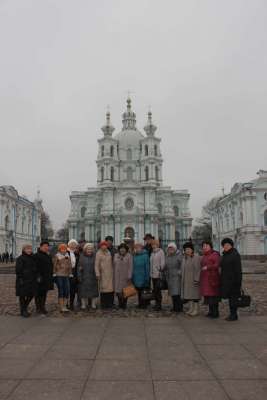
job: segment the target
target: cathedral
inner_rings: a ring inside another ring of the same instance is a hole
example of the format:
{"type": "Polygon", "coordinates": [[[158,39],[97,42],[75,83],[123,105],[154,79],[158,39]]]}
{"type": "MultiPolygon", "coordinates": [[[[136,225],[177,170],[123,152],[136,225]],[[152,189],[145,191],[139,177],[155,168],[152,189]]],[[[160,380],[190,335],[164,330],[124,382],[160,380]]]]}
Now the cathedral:
{"type": "Polygon", "coordinates": [[[187,190],[174,190],[170,187],[163,184],[162,174],[163,160],[160,147],[161,140],[156,134],[157,127],[152,123],[152,113],[148,112],[148,120],[143,132],[138,130],[136,124],[136,114],[132,110],[131,99],[127,98],[127,110],[122,114],[122,130],[116,134],[110,120],[110,112],[106,112],[106,122],[102,129],[102,137],[98,139],[97,172],[97,187],[91,187],[84,191],[73,191],[70,196],[71,209],[68,221],[69,231],[69,237],[92,242],[96,242],[108,235],[113,236],[116,246],[125,238],[131,238],[139,242],[143,242],[144,233],[150,233],[164,243],[174,241],[180,246],[191,234],[192,219],[189,208],[189,200],[190,196],[187,190]]]}

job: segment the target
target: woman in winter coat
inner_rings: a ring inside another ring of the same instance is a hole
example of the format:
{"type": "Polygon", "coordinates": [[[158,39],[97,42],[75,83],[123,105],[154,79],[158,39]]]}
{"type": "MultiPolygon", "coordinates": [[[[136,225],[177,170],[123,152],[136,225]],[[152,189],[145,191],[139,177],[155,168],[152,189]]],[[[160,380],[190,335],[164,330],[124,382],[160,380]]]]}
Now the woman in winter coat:
{"type": "Polygon", "coordinates": [[[30,316],[27,309],[31,301],[36,294],[37,286],[37,271],[36,262],[32,252],[32,246],[29,244],[25,244],[22,249],[22,254],[17,258],[16,263],[16,294],[19,298],[20,308],[20,312],[21,316],[26,318],[30,316]]]}
{"type": "Polygon", "coordinates": [[[209,311],[206,317],[214,318],[218,318],[219,314],[220,276],[219,268],[220,264],[220,256],[218,252],[213,249],[212,242],[208,241],[204,241],[202,244],[203,255],[201,259],[200,289],[200,293],[204,298],[204,302],[209,306],[209,311]]]}
{"type": "Polygon", "coordinates": [[[112,257],[108,248],[108,243],[105,241],[101,241],[99,245],[99,249],[96,254],[95,267],[96,276],[99,282],[100,297],[101,307],[104,309],[109,309],[113,307],[114,297],[113,272],[113,268],[112,257]]]}
{"type": "Polygon", "coordinates": [[[159,241],[157,240],[152,240],[152,252],[150,258],[150,272],[152,280],[153,286],[153,288],[156,304],[154,308],[156,312],[161,310],[162,295],[161,293],[160,282],[160,277],[161,273],[164,269],[165,265],[165,256],[163,251],[159,246],[159,241]]]}
{"type": "Polygon", "coordinates": [[[181,299],[181,277],[182,279],[181,268],[182,258],[180,254],[177,254],[177,247],[175,243],[170,243],[167,249],[166,264],[165,268],[167,273],[168,289],[169,295],[172,297],[173,307],[172,311],[177,312],[181,312],[183,309],[183,305],[181,299]]]}
{"type": "Polygon", "coordinates": [[[90,243],[86,243],[83,248],[83,253],[80,255],[78,265],[77,271],[78,285],[78,293],[81,300],[81,309],[85,311],[88,304],[88,300],[90,301],[92,309],[96,309],[96,301],[98,297],[98,283],[95,272],[95,258],[94,245],[90,243]]]}
{"type": "Polygon", "coordinates": [[[135,248],[134,252],[133,261],[133,271],[132,280],[134,285],[137,290],[138,294],[138,308],[146,308],[150,302],[142,300],[142,290],[150,288],[150,264],[149,255],[147,251],[143,247],[142,243],[136,243],[134,248],[135,248]]]}
{"type": "Polygon", "coordinates": [[[118,248],[118,253],[115,254],[114,259],[114,280],[115,292],[117,296],[119,305],[120,308],[125,309],[127,305],[127,298],[123,298],[123,288],[127,287],[131,283],[133,266],[132,256],[129,252],[128,246],[123,242],[118,248]]]}
{"type": "Polygon", "coordinates": [[[225,319],[228,321],[234,321],[238,320],[237,308],[237,300],[241,293],[242,277],[242,271],[241,258],[239,253],[234,247],[234,241],[230,238],[223,239],[221,244],[223,248],[223,254],[220,265],[221,269],[221,294],[223,298],[227,298],[229,302],[230,315],[225,319]]]}
{"type": "Polygon", "coordinates": [[[200,282],[200,269],[201,271],[200,257],[194,253],[194,247],[192,242],[186,242],[183,247],[184,251],[184,255],[182,261],[182,275],[181,298],[189,302],[189,308],[186,314],[190,316],[196,316],[199,314],[199,310],[200,290],[199,286],[200,282]]]}
{"type": "Polygon", "coordinates": [[[66,312],[70,310],[66,306],[69,298],[70,292],[70,287],[69,278],[73,277],[72,272],[72,266],[70,256],[67,250],[67,246],[64,244],[60,244],[58,247],[58,252],[55,256],[53,262],[53,273],[58,290],[58,299],[59,307],[61,312],[66,312]]]}

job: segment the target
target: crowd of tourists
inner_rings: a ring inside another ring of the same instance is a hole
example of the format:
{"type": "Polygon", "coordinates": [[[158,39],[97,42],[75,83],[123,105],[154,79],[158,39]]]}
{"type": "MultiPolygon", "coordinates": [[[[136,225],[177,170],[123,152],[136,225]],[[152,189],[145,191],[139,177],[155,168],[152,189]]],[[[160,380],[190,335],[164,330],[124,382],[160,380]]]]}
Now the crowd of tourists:
{"type": "Polygon", "coordinates": [[[42,241],[36,254],[33,254],[32,245],[25,245],[20,256],[16,259],[16,294],[19,298],[21,316],[26,317],[30,316],[28,309],[30,303],[34,298],[37,313],[47,314],[46,303],[48,291],[53,290],[55,283],[58,291],[58,305],[60,312],[65,313],[78,309],[85,311],[99,307],[106,310],[110,310],[114,308],[127,309],[128,293],[136,294],[138,301],[138,308],[144,309],[152,307],[156,311],[160,311],[162,307],[162,291],[167,289],[172,301],[172,312],[177,313],[185,312],[187,316],[194,317],[200,314],[200,301],[204,301],[208,308],[207,317],[214,319],[219,318],[219,304],[222,299],[229,299],[229,314],[226,321],[234,321],[238,320],[237,305],[241,290],[242,276],[241,258],[231,238],[222,239],[222,255],[214,249],[211,241],[207,240],[202,243],[201,255],[194,251],[194,246],[191,240],[183,244],[183,252],[180,252],[175,243],[169,243],[165,252],[160,246],[160,242],[150,234],[145,234],[144,243],[123,242],[116,249],[113,244],[113,238],[108,236],[95,247],[92,243],[78,243],[73,239],[66,244],[60,244],[54,258],[50,254],[48,241],[42,241]]]}
{"type": "Polygon", "coordinates": [[[6,251],[1,254],[0,255],[0,263],[13,263],[13,260],[14,262],[13,254],[6,251]]]}

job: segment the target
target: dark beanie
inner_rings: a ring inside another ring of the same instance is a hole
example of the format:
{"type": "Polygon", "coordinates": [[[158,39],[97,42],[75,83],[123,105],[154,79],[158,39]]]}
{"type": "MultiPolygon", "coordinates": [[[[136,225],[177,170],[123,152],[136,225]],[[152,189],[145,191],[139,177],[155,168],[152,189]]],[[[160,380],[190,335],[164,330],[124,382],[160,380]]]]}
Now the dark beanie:
{"type": "Polygon", "coordinates": [[[212,250],[213,248],[213,244],[211,240],[207,239],[208,240],[203,240],[202,244],[202,248],[204,244],[206,244],[210,246],[212,250]]]}
{"type": "Polygon", "coordinates": [[[186,242],[183,246],[184,251],[186,248],[189,248],[193,250],[194,252],[194,247],[192,242],[188,241],[189,242],[186,242]]]}
{"type": "Polygon", "coordinates": [[[224,238],[221,243],[222,248],[225,244],[230,244],[233,248],[234,244],[234,243],[232,239],[230,238],[224,238]]]}

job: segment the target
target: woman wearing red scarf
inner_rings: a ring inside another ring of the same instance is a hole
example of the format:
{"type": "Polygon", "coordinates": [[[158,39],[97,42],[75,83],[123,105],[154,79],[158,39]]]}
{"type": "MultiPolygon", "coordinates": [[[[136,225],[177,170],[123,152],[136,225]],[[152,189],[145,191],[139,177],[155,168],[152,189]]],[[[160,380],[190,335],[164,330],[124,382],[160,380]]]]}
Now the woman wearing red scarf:
{"type": "Polygon", "coordinates": [[[211,318],[219,318],[220,284],[220,273],[219,269],[220,259],[220,255],[217,251],[213,250],[213,246],[211,242],[207,240],[202,243],[203,255],[201,261],[200,287],[200,294],[204,297],[204,301],[209,307],[209,311],[207,316],[211,318]]]}

